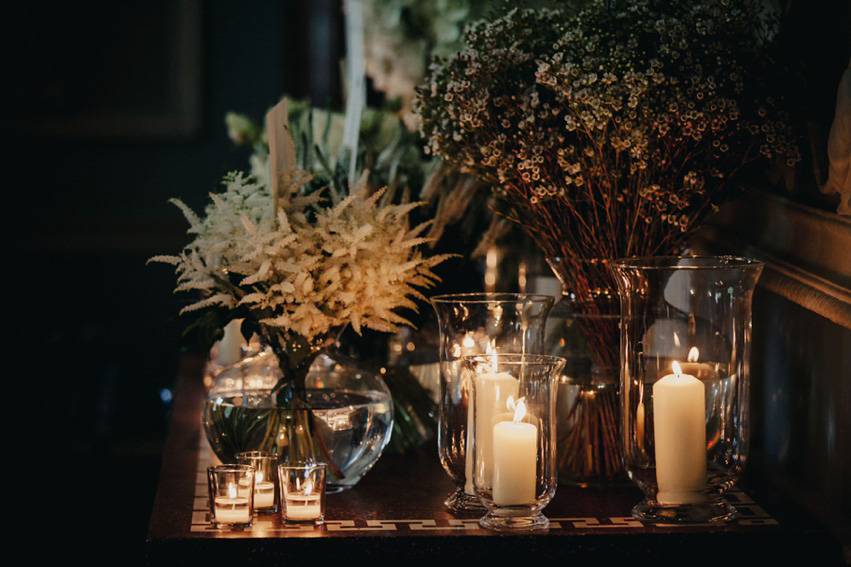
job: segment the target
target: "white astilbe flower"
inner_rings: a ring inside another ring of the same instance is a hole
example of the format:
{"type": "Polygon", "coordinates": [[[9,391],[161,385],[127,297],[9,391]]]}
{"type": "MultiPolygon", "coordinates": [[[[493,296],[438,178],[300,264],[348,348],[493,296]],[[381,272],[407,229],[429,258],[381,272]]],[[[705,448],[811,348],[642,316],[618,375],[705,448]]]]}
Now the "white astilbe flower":
{"type": "Polygon", "coordinates": [[[224,193],[213,195],[204,218],[199,218],[180,201],[175,201],[190,223],[189,231],[197,237],[179,256],[160,256],[152,260],[175,264],[178,277],[177,291],[201,291],[205,297],[184,308],[184,312],[215,306],[231,309],[245,308],[258,323],[301,335],[309,340],[349,322],[359,334],[364,327],[390,332],[408,321],[394,311],[400,308],[416,309],[413,298],[424,298],[417,288],[428,287],[437,279],[430,269],[446,256],[424,258],[416,248],[427,240],[419,236],[428,223],[408,229],[407,214],[419,204],[380,205],[381,191],[369,196],[365,174],[345,199],[332,194],[325,198],[317,192],[303,196],[299,189],[311,179],[301,170],[291,170],[282,176],[288,181],[279,197],[276,214],[272,216],[273,200],[267,188],[240,174],[226,176],[224,193]]]}

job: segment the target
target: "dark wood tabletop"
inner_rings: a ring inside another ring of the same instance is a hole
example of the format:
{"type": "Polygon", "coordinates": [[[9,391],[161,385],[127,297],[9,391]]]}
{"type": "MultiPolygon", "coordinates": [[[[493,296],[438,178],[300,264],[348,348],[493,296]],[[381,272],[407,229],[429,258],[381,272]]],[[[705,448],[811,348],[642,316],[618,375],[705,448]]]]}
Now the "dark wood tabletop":
{"type": "Polygon", "coordinates": [[[326,497],[326,521],[322,526],[286,525],[277,514],[256,516],[252,527],[240,530],[218,529],[210,525],[205,468],[215,459],[203,434],[200,415],[204,392],[201,376],[204,361],[188,357],[183,362],[177,384],[173,414],[147,540],[147,557],[149,564],[224,564],[232,561],[241,566],[298,560],[344,561],[371,557],[378,561],[431,562],[435,559],[482,560],[518,559],[626,559],[632,564],[688,561],[690,565],[711,562],[715,564],[786,563],[793,558],[805,558],[809,565],[841,565],[839,543],[795,506],[755,478],[746,475],[741,488],[734,489],[728,496],[741,515],[730,524],[689,526],[649,525],[631,518],[631,507],[642,499],[641,491],[629,484],[596,489],[559,486],[552,502],[544,510],[552,525],[544,534],[495,534],[479,528],[477,514],[452,515],[441,504],[454,487],[438,461],[435,446],[427,446],[403,455],[385,454],[355,488],[326,497]]]}

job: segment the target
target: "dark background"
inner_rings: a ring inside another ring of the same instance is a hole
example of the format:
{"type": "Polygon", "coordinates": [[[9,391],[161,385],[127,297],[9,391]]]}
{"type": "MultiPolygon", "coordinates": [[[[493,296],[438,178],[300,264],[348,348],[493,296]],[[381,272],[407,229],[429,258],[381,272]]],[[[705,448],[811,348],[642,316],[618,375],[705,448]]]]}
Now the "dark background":
{"type": "MultiPolygon", "coordinates": [[[[166,200],[177,196],[199,211],[225,171],[247,168],[248,151],[232,145],[223,123],[226,111],[241,111],[258,119],[284,94],[311,98],[319,105],[340,103],[338,65],[342,50],[342,15],[336,0],[307,0],[240,2],[220,0],[132,1],[105,3],[18,3],[6,12],[4,106],[7,111],[4,180],[10,258],[4,263],[6,303],[11,306],[7,328],[13,337],[6,383],[5,433],[17,452],[6,464],[17,462],[33,473],[39,496],[21,502],[32,532],[45,535],[43,545],[32,548],[34,555],[85,557],[90,562],[140,563],[154,494],[181,344],[172,269],[164,265],[145,265],[151,255],[176,253],[186,240],[184,217],[166,200]]],[[[831,2],[795,3],[788,45],[807,57],[808,105],[826,134],[835,101],[835,85],[848,59],[848,7],[840,0],[831,2]]],[[[809,182],[797,185],[800,199],[830,208],[809,182]]]]}
{"type": "Polygon", "coordinates": [[[223,118],[228,111],[240,111],[259,119],[285,92],[325,102],[339,98],[336,71],[341,23],[335,1],[256,2],[135,0],[109,3],[19,3],[5,14],[3,46],[7,62],[3,99],[7,111],[4,192],[13,200],[3,208],[11,222],[7,241],[13,257],[5,262],[14,372],[4,373],[11,410],[4,412],[5,431],[32,473],[40,495],[19,503],[29,521],[21,528],[48,536],[29,551],[38,557],[78,557],[92,563],[141,564],[181,345],[174,272],[170,266],[145,263],[152,255],[177,253],[187,240],[183,215],[166,200],[177,196],[199,211],[225,171],[248,168],[248,150],[236,147],[228,138],[223,118]]]}

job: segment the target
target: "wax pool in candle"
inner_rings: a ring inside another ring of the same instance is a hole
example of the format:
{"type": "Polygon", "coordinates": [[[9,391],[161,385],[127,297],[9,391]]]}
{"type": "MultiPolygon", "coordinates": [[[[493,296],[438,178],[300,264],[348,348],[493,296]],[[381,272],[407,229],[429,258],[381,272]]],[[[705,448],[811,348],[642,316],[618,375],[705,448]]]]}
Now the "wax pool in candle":
{"type": "Polygon", "coordinates": [[[217,523],[238,524],[250,523],[251,518],[251,511],[249,505],[248,499],[243,497],[227,497],[221,496],[214,499],[214,518],[217,523]]]}
{"type": "Polygon", "coordinates": [[[692,375],[683,373],[676,361],[673,365],[674,373],[665,376],[653,385],[653,421],[655,440],[656,471],[658,487],[657,501],[661,504],[686,504],[702,502],[705,498],[703,492],[706,482],[706,442],[705,393],[703,383],[692,375]]]}
{"type": "Polygon", "coordinates": [[[484,373],[476,376],[476,423],[478,456],[477,469],[476,473],[483,486],[491,485],[494,459],[494,424],[499,421],[498,416],[505,411],[505,402],[509,397],[516,398],[519,390],[519,381],[508,373],[484,373]]]}
{"type": "MultiPolygon", "coordinates": [[[[493,500],[495,505],[514,505],[531,504],[535,502],[537,461],[537,428],[534,424],[521,422],[522,416],[520,406],[514,420],[496,423],[493,427],[493,500]]],[[[519,401],[518,406],[523,404],[519,401]]]]}

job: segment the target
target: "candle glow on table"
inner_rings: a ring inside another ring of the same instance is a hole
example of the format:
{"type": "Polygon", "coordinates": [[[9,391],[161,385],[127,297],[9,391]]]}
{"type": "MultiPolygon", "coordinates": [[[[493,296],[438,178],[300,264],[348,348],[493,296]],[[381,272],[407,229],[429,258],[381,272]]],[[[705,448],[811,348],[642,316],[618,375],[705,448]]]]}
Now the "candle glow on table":
{"type": "Polygon", "coordinates": [[[493,502],[497,505],[514,505],[533,504],[536,499],[537,445],[537,427],[530,423],[521,422],[527,412],[522,398],[517,402],[513,421],[505,421],[497,423],[493,426],[493,451],[492,455],[493,487],[493,502]]]}
{"type": "Polygon", "coordinates": [[[236,524],[243,524],[251,522],[251,512],[248,498],[237,496],[237,489],[233,484],[229,484],[228,489],[228,496],[219,496],[214,499],[214,506],[215,508],[213,512],[214,518],[217,523],[236,524]]]}
{"type": "Polygon", "coordinates": [[[309,478],[305,483],[303,490],[298,490],[294,492],[286,494],[285,500],[286,506],[285,515],[287,520],[316,520],[321,518],[321,494],[313,494],[313,482],[309,478]]]}
{"type": "Polygon", "coordinates": [[[675,361],[672,366],[674,373],[664,376],[653,385],[653,422],[655,441],[655,457],[658,488],[657,501],[661,504],[670,504],[674,505],[699,503],[705,500],[704,490],[706,483],[706,445],[705,392],[703,383],[692,375],[683,373],[679,364],[675,361]]]}

